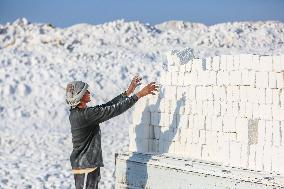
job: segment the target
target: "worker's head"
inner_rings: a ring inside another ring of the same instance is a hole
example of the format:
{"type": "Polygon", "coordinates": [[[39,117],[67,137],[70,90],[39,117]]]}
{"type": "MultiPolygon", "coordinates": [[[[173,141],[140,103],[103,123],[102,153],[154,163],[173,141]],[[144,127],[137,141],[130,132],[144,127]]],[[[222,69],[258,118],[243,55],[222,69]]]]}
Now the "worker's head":
{"type": "Polygon", "coordinates": [[[87,83],[80,81],[74,81],[69,83],[68,82],[66,89],[66,101],[68,104],[69,105],[74,108],[75,107],[81,103],[81,102],[85,103],[90,102],[90,93],[87,89],[89,85],[87,83]]]}

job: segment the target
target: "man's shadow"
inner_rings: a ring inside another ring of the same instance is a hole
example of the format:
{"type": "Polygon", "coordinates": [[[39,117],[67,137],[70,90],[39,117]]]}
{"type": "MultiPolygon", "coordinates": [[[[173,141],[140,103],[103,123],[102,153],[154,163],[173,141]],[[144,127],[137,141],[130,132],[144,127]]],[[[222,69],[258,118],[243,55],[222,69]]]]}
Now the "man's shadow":
{"type": "MultiPolygon", "coordinates": [[[[177,100],[175,110],[173,114],[169,114],[174,117],[172,117],[172,121],[169,126],[165,126],[169,129],[163,132],[161,129],[161,125],[154,130],[154,125],[149,124],[149,129],[148,133],[149,139],[153,139],[150,141],[155,141],[159,143],[159,147],[155,142],[152,144],[148,144],[148,148],[145,147],[145,144],[141,144],[141,140],[136,137],[139,135],[138,130],[142,131],[140,127],[144,127],[148,125],[138,124],[137,124],[135,129],[136,135],[135,141],[138,153],[134,153],[126,162],[126,183],[129,186],[144,188],[148,187],[147,186],[148,176],[148,163],[151,159],[153,155],[162,154],[167,153],[172,142],[177,132],[178,128],[178,124],[180,121],[180,117],[176,115],[180,112],[181,107],[184,106],[185,98],[185,94],[183,94],[181,98],[177,100]],[[143,163],[139,163],[140,164],[135,163],[138,157],[140,152],[143,152],[143,160],[142,158],[143,163]],[[146,149],[148,153],[144,153],[146,149]],[[162,140],[166,138],[168,140],[162,140]]],[[[154,110],[155,112],[159,111],[160,104],[162,99],[159,97],[155,104],[149,105],[142,113],[141,124],[144,119],[151,119],[146,117],[150,116],[149,115],[149,110],[154,110]]],[[[164,99],[164,91],[160,91],[160,95],[164,99]]],[[[161,118],[160,113],[159,116],[159,121],[161,118]]]]}

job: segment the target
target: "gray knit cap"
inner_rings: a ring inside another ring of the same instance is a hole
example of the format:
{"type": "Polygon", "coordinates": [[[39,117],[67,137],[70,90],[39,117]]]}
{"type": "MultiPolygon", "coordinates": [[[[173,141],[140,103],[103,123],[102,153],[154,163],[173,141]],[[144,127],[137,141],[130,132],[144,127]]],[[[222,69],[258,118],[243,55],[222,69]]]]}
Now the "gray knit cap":
{"type": "Polygon", "coordinates": [[[69,83],[68,82],[66,89],[66,100],[67,104],[74,108],[75,107],[80,103],[80,101],[85,93],[89,85],[87,83],[80,81],[74,81],[69,83]]]}

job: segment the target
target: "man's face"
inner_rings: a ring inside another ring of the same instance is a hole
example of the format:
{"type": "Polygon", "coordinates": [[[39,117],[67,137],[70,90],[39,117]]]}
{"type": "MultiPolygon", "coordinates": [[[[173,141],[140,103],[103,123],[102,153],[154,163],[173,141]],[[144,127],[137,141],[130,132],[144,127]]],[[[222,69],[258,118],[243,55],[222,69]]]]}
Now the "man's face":
{"type": "Polygon", "coordinates": [[[90,97],[90,93],[87,89],[81,100],[82,101],[86,103],[90,102],[91,101],[90,97]]]}

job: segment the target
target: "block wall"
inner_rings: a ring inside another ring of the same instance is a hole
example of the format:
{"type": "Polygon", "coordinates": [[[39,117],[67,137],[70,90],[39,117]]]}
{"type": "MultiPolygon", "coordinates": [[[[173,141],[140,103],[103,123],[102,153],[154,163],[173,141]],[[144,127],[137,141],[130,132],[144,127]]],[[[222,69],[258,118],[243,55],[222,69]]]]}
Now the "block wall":
{"type": "Polygon", "coordinates": [[[129,134],[130,140],[129,151],[137,152],[174,155],[185,158],[187,157],[210,161],[229,166],[274,173],[284,174],[284,56],[264,56],[245,54],[239,55],[227,55],[211,57],[204,59],[194,59],[182,65],[179,60],[168,57],[169,67],[161,75],[159,83],[161,87],[158,95],[143,98],[137,102],[133,115],[133,123],[130,127],[129,134]]]}

